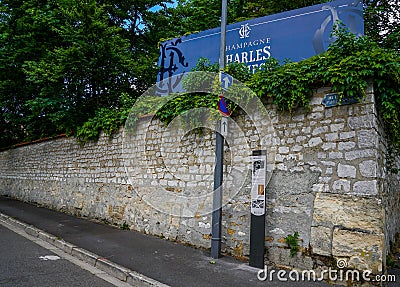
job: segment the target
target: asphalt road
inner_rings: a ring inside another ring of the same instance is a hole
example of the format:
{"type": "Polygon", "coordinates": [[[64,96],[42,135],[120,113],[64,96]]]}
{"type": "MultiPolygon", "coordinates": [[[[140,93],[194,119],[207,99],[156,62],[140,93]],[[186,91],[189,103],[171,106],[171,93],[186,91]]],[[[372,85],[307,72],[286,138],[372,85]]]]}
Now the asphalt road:
{"type": "Polygon", "coordinates": [[[275,275],[274,280],[259,281],[256,274],[259,270],[248,266],[248,263],[226,256],[217,260],[215,264],[210,264],[209,250],[196,249],[170,241],[132,231],[121,230],[107,225],[97,223],[21,202],[8,198],[0,197],[0,212],[36,227],[75,245],[85,249],[116,263],[146,276],[173,287],[208,287],[212,286],[231,287],[241,287],[245,286],[260,287],[275,287],[288,286],[292,287],[331,286],[326,282],[310,282],[306,281],[294,282],[290,281],[280,282],[275,275]]]}
{"type": "Polygon", "coordinates": [[[63,286],[74,287],[83,286],[110,287],[114,285],[85,270],[45,248],[29,240],[1,225],[0,226],[0,286],[3,287],[45,287],[47,286],[52,287],[63,286]]]}
{"type": "MultiPolygon", "coordinates": [[[[132,231],[128,231],[78,218],[0,196],[0,212],[36,227],[64,240],[94,253],[118,264],[174,287],[203,287],[218,286],[241,287],[245,286],[260,287],[275,287],[288,286],[292,287],[331,286],[326,282],[298,281],[278,281],[276,270],[268,269],[269,275],[274,274],[274,280],[261,281],[257,279],[258,269],[248,267],[248,263],[236,260],[228,256],[216,260],[215,264],[210,264],[209,251],[196,249],[166,240],[132,231]]],[[[70,264],[66,260],[44,261],[38,257],[54,254],[47,249],[40,248],[35,244],[25,240],[0,225],[0,287],[9,286],[113,286],[106,282],[93,277],[92,273],[70,264]]],[[[388,271],[400,279],[400,269],[392,269],[388,271]]],[[[399,281],[395,282],[389,282],[388,287],[399,287],[399,281]]],[[[396,258],[400,267],[400,252],[396,258]]]]}

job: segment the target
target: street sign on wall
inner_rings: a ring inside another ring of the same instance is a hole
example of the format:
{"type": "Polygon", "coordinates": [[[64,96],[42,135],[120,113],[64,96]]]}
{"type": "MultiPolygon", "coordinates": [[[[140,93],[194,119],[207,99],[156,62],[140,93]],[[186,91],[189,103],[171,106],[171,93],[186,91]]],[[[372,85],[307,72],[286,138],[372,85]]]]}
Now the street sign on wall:
{"type": "Polygon", "coordinates": [[[219,75],[221,86],[222,89],[224,90],[228,90],[229,88],[233,83],[233,77],[226,73],[222,72],[220,72],[219,75]]]}
{"type": "MultiPolygon", "coordinates": [[[[364,32],[362,0],[338,0],[321,4],[236,23],[227,26],[226,41],[226,63],[238,62],[245,63],[252,72],[262,66],[266,60],[272,57],[281,61],[288,59],[292,61],[299,61],[320,53],[324,52],[332,41],[331,33],[335,22],[339,20],[345,24],[352,33],[361,36],[364,32]]],[[[220,27],[163,42],[160,46],[160,54],[158,64],[160,68],[157,78],[159,92],[164,94],[175,90],[178,84],[162,80],[191,70],[202,57],[209,59],[213,63],[219,63],[220,27]]],[[[175,81],[179,81],[178,77],[175,81]]]]}

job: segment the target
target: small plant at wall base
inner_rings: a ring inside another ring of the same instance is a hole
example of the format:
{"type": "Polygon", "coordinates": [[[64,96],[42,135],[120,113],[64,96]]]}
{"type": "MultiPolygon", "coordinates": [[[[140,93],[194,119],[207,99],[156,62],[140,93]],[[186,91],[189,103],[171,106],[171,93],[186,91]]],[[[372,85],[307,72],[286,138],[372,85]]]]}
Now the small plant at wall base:
{"type": "Polygon", "coordinates": [[[394,268],[399,268],[399,266],[398,266],[394,256],[391,252],[390,254],[387,255],[386,259],[386,263],[387,267],[394,268]]]}
{"type": "Polygon", "coordinates": [[[125,222],[121,223],[123,224],[120,224],[119,228],[122,230],[130,230],[130,229],[129,225],[125,222]]]}
{"type": "Polygon", "coordinates": [[[285,237],[285,240],[287,244],[290,249],[290,256],[294,257],[298,252],[300,249],[300,247],[298,243],[299,239],[298,241],[299,236],[298,232],[296,232],[292,235],[290,235],[290,234],[285,237]]]}

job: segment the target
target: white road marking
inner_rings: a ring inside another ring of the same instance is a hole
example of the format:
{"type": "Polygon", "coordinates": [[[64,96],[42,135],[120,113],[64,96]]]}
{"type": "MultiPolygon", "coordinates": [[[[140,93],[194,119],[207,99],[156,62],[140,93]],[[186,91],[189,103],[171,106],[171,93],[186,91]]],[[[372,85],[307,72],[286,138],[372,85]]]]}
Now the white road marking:
{"type": "Polygon", "coordinates": [[[53,255],[47,255],[45,256],[41,256],[38,258],[45,261],[50,260],[54,260],[52,261],[56,260],[61,259],[59,256],[53,255]]]}

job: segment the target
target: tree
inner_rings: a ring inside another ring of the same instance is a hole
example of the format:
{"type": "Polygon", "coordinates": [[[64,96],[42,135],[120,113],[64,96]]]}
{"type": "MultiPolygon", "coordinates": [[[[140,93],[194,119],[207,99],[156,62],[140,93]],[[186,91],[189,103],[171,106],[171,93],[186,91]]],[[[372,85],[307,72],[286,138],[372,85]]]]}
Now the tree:
{"type": "Polygon", "coordinates": [[[10,144],[38,137],[42,135],[41,133],[33,135],[31,131],[37,129],[47,130],[45,134],[54,132],[55,128],[39,118],[34,122],[30,122],[29,118],[31,114],[30,108],[27,104],[28,101],[34,99],[37,94],[38,89],[38,85],[28,80],[24,68],[26,60],[35,61],[40,60],[46,52],[46,50],[55,46],[60,39],[43,20],[51,14],[54,3],[50,1],[44,5],[42,1],[30,0],[32,1],[6,0],[0,1],[0,42],[0,105],[1,109],[0,120],[0,136],[1,146],[6,146],[10,144]]]}
{"type": "MultiPolygon", "coordinates": [[[[243,12],[246,18],[254,18],[273,14],[286,11],[295,9],[326,2],[329,2],[329,0],[303,0],[283,1],[261,0],[262,1],[250,0],[246,0],[243,6],[244,7],[243,12]]],[[[243,16],[242,18],[239,20],[243,20],[243,16]]]]}
{"type": "Polygon", "coordinates": [[[44,1],[2,1],[2,16],[1,30],[2,34],[0,80],[2,117],[0,122],[3,134],[2,146],[24,140],[29,140],[75,129],[95,114],[96,109],[103,107],[117,109],[120,105],[120,93],[133,93],[135,67],[129,41],[122,37],[123,28],[111,25],[104,5],[98,5],[95,0],[83,1],[49,1],[45,4],[40,4],[44,1]]]}
{"type": "Polygon", "coordinates": [[[122,28],[121,35],[123,38],[129,41],[133,59],[134,59],[134,74],[133,83],[135,87],[135,91],[136,95],[140,95],[150,86],[154,84],[156,80],[158,51],[157,45],[161,35],[167,33],[171,25],[167,25],[168,21],[164,17],[160,17],[159,11],[170,8],[174,0],[138,0],[134,1],[128,0],[100,0],[99,3],[103,4],[106,11],[109,16],[110,25],[122,28]],[[149,29],[150,23],[154,25],[155,29],[149,29]]]}
{"type": "Polygon", "coordinates": [[[103,6],[97,4],[95,0],[85,1],[79,0],[77,1],[59,1],[57,9],[53,10],[57,16],[51,19],[49,25],[53,25],[53,29],[57,35],[62,40],[58,46],[48,51],[40,61],[26,61],[25,69],[28,76],[28,80],[40,86],[40,95],[30,102],[31,110],[41,110],[54,124],[66,129],[72,129],[92,116],[97,108],[104,107],[115,108],[119,107],[119,97],[122,92],[130,92],[133,78],[132,72],[133,68],[133,63],[128,41],[121,36],[122,28],[109,25],[107,15],[103,6]],[[61,26],[57,24],[55,19],[65,19],[61,26]],[[55,104],[59,107],[53,110],[55,104]]]}
{"type": "MultiPolygon", "coordinates": [[[[114,120],[121,124],[123,119],[119,114],[127,103],[131,103],[156,81],[158,50],[158,44],[165,39],[220,26],[221,0],[136,0],[1,0],[0,8],[0,146],[7,146],[14,143],[38,138],[68,131],[75,131],[86,123],[95,129],[103,128],[114,120]]],[[[364,0],[365,10],[366,33],[382,46],[399,51],[400,36],[400,25],[399,0],[364,0]]],[[[306,0],[281,1],[261,0],[230,0],[228,7],[228,23],[258,17],[328,1],[306,0]]]]}
{"type": "Polygon", "coordinates": [[[365,10],[365,28],[366,34],[370,36],[375,41],[384,47],[400,51],[400,0],[364,0],[365,10]]]}

